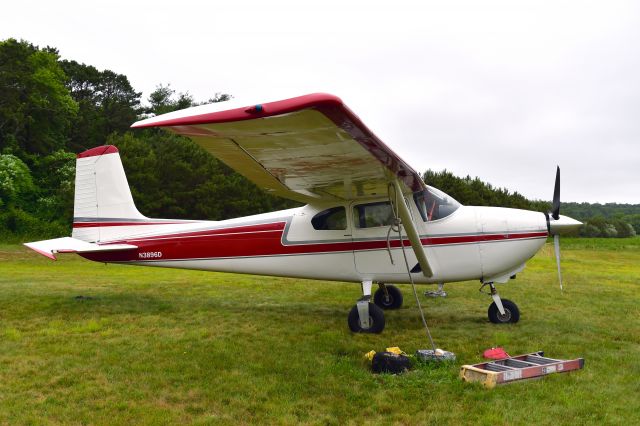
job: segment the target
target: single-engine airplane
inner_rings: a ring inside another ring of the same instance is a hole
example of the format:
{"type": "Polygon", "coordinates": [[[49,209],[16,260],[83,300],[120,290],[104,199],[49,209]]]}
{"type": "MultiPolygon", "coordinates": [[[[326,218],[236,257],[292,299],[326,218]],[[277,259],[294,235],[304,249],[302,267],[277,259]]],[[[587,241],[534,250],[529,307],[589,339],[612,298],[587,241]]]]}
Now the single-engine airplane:
{"type": "Polygon", "coordinates": [[[305,278],[361,283],[363,296],[348,313],[348,325],[353,332],[381,333],[385,325],[383,309],[398,309],[403,303],[402,293],[392,283],[440,284],[477,279],[489,288],[493,301],[488,309],[489,320],[495,323],[517,322],[520,315],[516,303],[500,298],[494,284],[505,282],[525,268],[525,263],[542,247],[548,235],[554,235],[559,272],[558,234],[582,224],[559,213],[559,174],[557,170],[552,213],[544,213],[507,208],[464,206],[441,191],[425,184],[420,175],[378,138],[337,96],[319,93],[268,103],[233,106],[233,101],[204,105],[149,118],[133,124],[133,128],[161,127],[187,137],[268,192],[305,203],[303,207],[221,221],[202,221],[151,219],[139,213],[134,203],[116,146],[98,146],[77,155],[73,236],[24,244],[28,247],[55,260],[55,253],[76,253],[85,258],[100,262],[305,278]],[[372,299],[372,283],[379,286],[372,299]]]}

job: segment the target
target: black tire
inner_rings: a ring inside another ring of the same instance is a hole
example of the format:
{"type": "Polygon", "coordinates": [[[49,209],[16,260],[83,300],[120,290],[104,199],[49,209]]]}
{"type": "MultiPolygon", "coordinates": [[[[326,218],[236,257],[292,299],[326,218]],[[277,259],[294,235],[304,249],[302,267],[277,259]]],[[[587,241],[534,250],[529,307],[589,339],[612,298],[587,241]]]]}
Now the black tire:
{"type": "Polygon", "coordinates": [[[348,324],[351,331],[358,333],[381,333],[385,326],[385,320],[383,311],[379,307],[372,303],[369,303],[369,307],[370,327],[367,329],[363,329],[360,324],[357,305],[354,305],[348,316],[348,324]]]}
{"type": "Polygon", "coordinates": [[[374,303],[379,307],[385,310],[391,310],[398,309],[402,306],[403,302],[403,296],[400,290],[396,286],[390,285],[386,285],[387,290],[388,294],[388,298],[384,296],[386,296],[383,289],[379,288],[374,294],[374,303]]]}
{"type": "Polygon", "coordinates": [[[488,309],[488,316],[490,321],[495,324],[516,323],[519,321],[520,315],[519,309],[515,303],[511,301],[506,299],[502,299],[502,304],[505,311],[505,316],[501,315],[495,302],[490,305],[488,309]]]}

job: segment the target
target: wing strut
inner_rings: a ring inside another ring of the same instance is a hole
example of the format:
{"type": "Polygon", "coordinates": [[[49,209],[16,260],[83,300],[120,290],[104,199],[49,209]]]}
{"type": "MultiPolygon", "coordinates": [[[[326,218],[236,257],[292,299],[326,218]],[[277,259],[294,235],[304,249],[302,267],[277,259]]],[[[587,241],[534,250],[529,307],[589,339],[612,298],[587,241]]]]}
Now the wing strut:
{"type": "MultiPolygon", "coordinates": [[[[423,273],[427,278],[433,275],[417,231],[412,220],[409,210],[405,202],[398,179],[396,178],[389,186],[389,197],[390,201],[394,207],[394,213],[397,221],[399,216],[401,223],[405,225],[405,230],[421,267],[423,273]],[[394,197],[391,196],[391,188],[392,184],[394,188],[394,197]]],[[[408,262],[402,238],[402,229],[398,223],[398,234],[405,264],[416,302],[419,309],[422,321],[425,328],[426,334],[432,347],[432,354],[437,355],[438,351],[431,335],[415,286],[411,271],[408,262]]]]}
{"type": "Polygon", "coordinates": [[[407,206],[404,200],[398,179],[394,179],[393,183],[396,195],[390,201],[395,204],[396,210],[402,221],[403,226],[411,244],[412,248],[424,275],[429,278],[433,276],[433,272],[428,261],[427,257],[421,242],[417,229],[416,229],[407,206]]]}

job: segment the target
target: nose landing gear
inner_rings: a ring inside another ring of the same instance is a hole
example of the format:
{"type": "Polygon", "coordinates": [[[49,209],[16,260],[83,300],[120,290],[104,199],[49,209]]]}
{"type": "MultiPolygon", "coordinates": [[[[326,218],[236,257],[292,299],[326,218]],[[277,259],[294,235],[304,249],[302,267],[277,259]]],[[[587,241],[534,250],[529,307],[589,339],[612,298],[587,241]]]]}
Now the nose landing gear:
{"type": "Polygon", "coordinates": [[[490,294],[494,302],[488,307],[488,317],[491,322],[496,324],[515,323],[519,322],[520,313],[516,304],[508,299],[501,299],[492,281],[488,283],[484,283],[480,289],[481,293],[484,287],[488,285],[490,288],[490,294]]]}
{"type": "Polygon", "coordinates": [[[438,283],[438,290],[432,291],[425,291],[424,294],[425,296],[434,297],[443,297],[443,298],[447,296],[447,294],[444,290],[444,283],[438,283]]]}

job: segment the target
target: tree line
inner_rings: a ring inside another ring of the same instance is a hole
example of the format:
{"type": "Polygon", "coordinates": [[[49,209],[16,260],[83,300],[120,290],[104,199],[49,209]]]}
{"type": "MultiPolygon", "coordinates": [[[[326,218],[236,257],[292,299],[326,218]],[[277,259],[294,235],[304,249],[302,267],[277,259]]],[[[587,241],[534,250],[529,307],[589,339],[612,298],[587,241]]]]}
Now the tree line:
{"type": "MultiPolygon", "coordinates": [[[[57,49],[49,46],[42,48],[22,40],[8,39],[0,42],[0,240],[18,240],[54,237],[69,234],[72,221],[75,171],[75,154],[98,145],[111,144],[118,146],[136,204],[141,212],[150,217],[164,217],[217,220],[292,207],[297,203],[269,195],[210,155],[190,140],[158,129],[130,130],[129,126],[139,119],[201,104],[188,93],[177,93],[168,85],[161,85],[145,100],[131,85],[126,76],[110,70],[99,70],[93,66],[61,59],[57,49]]],[[[549,203],[529,200],[520,194],[492,186],[476,178],[459,178],[446,171],[438,172],[426,171],[425,181],[447,192],[464,204],[501,206],[540,210],[548,209],[549,203]]],[[[636,232],[640,231],[640,206],[632,206],[610,216],[602,214],[607,207],[594,209],[601,216],[588,223],[603,236],[623,235],[615,220],[633,224],[636,232]]],[[[228,100],[230,94],[214,92],[203,104],[228,100]]],[[[590,207],[579,205],[580,212],[588,212],[590,207]]]]}
{"type": "MultiPolygon", "coordinates": [[[[168,85],[159,85],[144,103],[125,75],[69,60],[61,60],[57,49],[50,47],[41,48],[26,41],[8,39],[0,42],[0,240],[52,237],[69,234],[72,223],[76,153],[99,145],[112,144],[118,147],[137,207],[147,216],[216,220],[291,207],[293,202],[271,196],[214,158],[190,140],[156,129],[130,131],[129,126],[140,118],[198,105],[189,93],[177,93],[168,85]]],[[[214,92],[204,104],[230,99],[228,94],[214,92]]]]}
{"type": "MultiPolygon", "coordinates": [[[[464,177],[458,177],[445,170],[438,172],[429,170],[424,173],[423,178],[425,182],[444,191],[462,203],[468,205],[507,207],[546,212],[551,211],[551,202],[538,200],[530,200],[517,192],[512,192],[505,188],[496,188],[478,178],[464,177]]],[[[631,237],[640,233],[640,205],[611,203],[607,204],[573,203],[561,202],[561,213],[581,221],[585,224],[573,234],[576,236],[591,237],[631,237]]]]}

